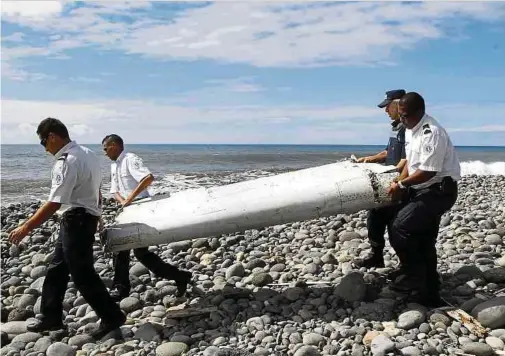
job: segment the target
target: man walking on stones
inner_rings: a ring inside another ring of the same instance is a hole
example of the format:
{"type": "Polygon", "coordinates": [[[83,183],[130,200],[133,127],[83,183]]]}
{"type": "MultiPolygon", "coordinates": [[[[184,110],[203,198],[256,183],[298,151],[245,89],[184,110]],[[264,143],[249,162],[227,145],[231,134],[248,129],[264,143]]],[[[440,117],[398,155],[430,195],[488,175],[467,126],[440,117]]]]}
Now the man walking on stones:
{"type": "Polygon", "coordinates": [[[402,266],[401,275],[393,282],[392,290],[411,293],[415,301],[433,307],[440,303],[439,291],[440,285],[437,269],[437,255],[435,246],[441,218],[456,202],[458,194],[457,182],[460,178],[460,163],[448,133],[437,121],[425,113],[425,103],[423,97],[412,91],[401,98],[399,104],[400,117],[406,128],[406,151],[407,163],[397,182],[392,182],[388,192],[395,200],[402,200],[391,224],[390,239],[402,266]]]}
{"type": "MultiPolygon", "coordinates": [[[[150,171],[146,168],[141,159],[133,153],[124,151],[124,146],[122,138],[114,133],[105,137],[102,141],[103,149],[106,155],[113,161],[111,164],[111,192],[116,200],[124,207],[128,206],[132,202],[137,199],[150,197],[147,187],[155,180],[150,171]]],[[[183,296],[187,290],[187,286],[191,281],[192,276],[190,272],[180,270],[176,267],[162,261],[160,257],[150,251],[147,247],[134,249],[134,254],[140,262],[150,270],[158,277],[170,280],[175,280],[178,291],[176,296],[183,296]]],[[[114,257],[114,275],[113,286],[111,294],[115,300],[120,300],[128,296],[131,288],[129,277],[129,272],[130,250],[125,250],[117,253],[114,257]]]]}
{"type": "MultiPolygon", "coordinates": [[[[383,163],[396,166],[400,173],[405,165],[405,128],[400,119],[398,111],[398,106],[399,100],[406,92],[402,89],[386,91],[386,98],[377,106],[380,108],[385,108],[385,111],[391,119],[392,132],[387,146],[385,150],[373,156],[363,157],[358,159],[358,163],[383,163]]],[[[372,249],[371,253],[362,260],[356,260],[355,265],[359,268],[363,267],[368,268],[376,267],[381,269],[384,265],[383,251],[385,246],[385,241],[384,237],[387,226],[391,220],[392,215],[391,212],[394,207],[381,207],[383,208],[371,209],[368,213],[367,224],[368,236],[372,249]]],[[[398,274],[398,269],[387,276],[393,280],[398,274]]]]}
{"type": "Polygon", "coordinates": [[[52,183],[48,201],[29,219],[22,225],[11,232],[9,238],[12,243],[18,243],[33,230],[46,221],[64,205],[66,209],[61,216],[59,235],[55,246],[54,255],[46,275],[42,289],[41,310],[42,318],[35,323],[27,326],[28,331],[40,332],[63,329],[63,302],[70,274],[76,287],[101,320],[99,327],[91,334],[94,338],[101,339],[113,331],[121,331],[118,329],[127,319],[118,306],[109,295],[105,286],[93,266],[93,246],[101,209],[100,193],[101,171],[98,157],[89,149],[79,145],[70,139],[66,126],[60,120],[48,118],[41,121],[37,129],[41,145],[56,158],[52,173],[52,183]]]}

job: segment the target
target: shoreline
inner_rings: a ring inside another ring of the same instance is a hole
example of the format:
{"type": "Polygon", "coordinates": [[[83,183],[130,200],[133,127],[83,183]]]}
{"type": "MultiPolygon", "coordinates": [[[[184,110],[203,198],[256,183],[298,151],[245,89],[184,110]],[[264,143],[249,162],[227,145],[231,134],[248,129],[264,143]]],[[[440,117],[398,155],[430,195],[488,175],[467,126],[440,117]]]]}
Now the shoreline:
{"type": "MultiPolygon", "coordinates": [[[[122,327],[126,342],[97,344],[84,333],[97,321],[96,316],[70,284],[64,301],[65,319],[72,333],[58,341],[57,335],[46,337],[25,332],[24,323],[40,311],[40,290],[53,247],[48,236],[56,230],[57,224],[54,218],[32,233],[29,243],[13,246],[6,242],[6,232],[36,209],[38,202],[2,205],[2,351],[44,352],[50,348],[86,355],[98,354],[101,347],[112,354],[141,355],[160,354],[201,355],[374,355],[396,352],[403,355],[452,354],[458,350],[470,354],[483,354],[492,350],[505,352],[505,189],[505,176],[485,176],[469,175],[462,178],[458,200],[450,212],[443,217],[437,245],[439,271],[442,277],[442,295],[449,303],[466,311],[491,328],[486,338],[474,335],[460,323],[450,318],[442,308],[431,310],[418,305],[406,304],[401,296],[388,290],[385,276],[398,262],[388,242],[385,251],[386,269],[354,270],[351,261],[368,253],[370,247],[366,237],[366,212],[297,222],[238,233],[150,247],[165,260],[195,273],[196,288],[187,299],[192,309],[205,315],[179,317],[169,309],[181,304],[173,295],[175,288],[172,281],[155,278],[132,256],[130,274],[132,289],[129,297],[119,303],[128,316],[128,324],[122,327]]],[[[112,278],[111,258],[104,256],[97,242],[95,246],[95,267],[109,287],[112,278]]],[[[116,209],[108,200],[104,208],[104,219],[107,225],[113,220],[116,209]]]]}

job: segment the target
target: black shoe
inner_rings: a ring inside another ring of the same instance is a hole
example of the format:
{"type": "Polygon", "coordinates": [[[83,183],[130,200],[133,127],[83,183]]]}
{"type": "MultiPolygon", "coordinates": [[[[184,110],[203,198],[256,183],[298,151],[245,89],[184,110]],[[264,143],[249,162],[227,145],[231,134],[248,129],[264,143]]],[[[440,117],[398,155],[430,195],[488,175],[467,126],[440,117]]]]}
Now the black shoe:
{"type": "Polygon", "coordinates": [[[371,267],[380,268],[384,268],[385,266],[383,256],[383,251],[381,250],[374,250],[369,256],[362,260],[359,260],[355,262],[356,267],[360,268],[364,267],[365,268],[373,268],[371,267]]]}
{"type": "Polygon", "coordinates": [[[114,302],[118,302],[127,297],[128,297],[129,293],[127,290],[119,288],[114,288],[110,293],[110,295],[114,302]]]}
{"type": "Polygon", "coordinates": [[[27,331],[38,333],[39,333],[47,331],[55,331],[65,329],[65,327],[62,321],[49,321],[48,319],[44,319],[40,320],[40,319],[35,322],[35,323],[27,325],[27,331]]]}
{"type": "Polygon", "coordinates": [[[420,277],[412,274],[403,273],[394,280],[391,285],[391,290],[403,293],[417,292],[423,290],[424,282],[420,277]]]}
{"type": "Polygon", "coordinates": [[[438,292],[432,292],[434,291],[430,292],[429,292],[411,295],[407,297],[407,301],[423,305],[424,306],[430,308],[436,308],[448,305],[441,299],[441,298],[438,292]]]}
{"type": "Polygon", "coordinates": [[[387,279],[394,281],[399,277],[404,274],[405,274],[405,272],[404,268],[400,265],[400,267],[392,271],[387,274],[387,279]]]}
{"type": "Polygon", "coordinates": [[[122,326],[126,320],[126,316],[122,313],[122,317],[117,321],[110,323],[106,323],[102,322],[98,325],[100,326],[90,334],[95,340],[101,340],[109,334],[114,332],[113,338],[118,339],[122,338],[122,333],[119,326],[122,326]]]}
{"type": "Polygon", "coordinates": [[[192,284],[192,275],[190,272],[186,271],[181,271],[179,272],[179,276],[176,280],[177,291],[176,296],[176,297],[180,297],[184,296],[187,290],[187,288],[188,284],[192,284]]]}

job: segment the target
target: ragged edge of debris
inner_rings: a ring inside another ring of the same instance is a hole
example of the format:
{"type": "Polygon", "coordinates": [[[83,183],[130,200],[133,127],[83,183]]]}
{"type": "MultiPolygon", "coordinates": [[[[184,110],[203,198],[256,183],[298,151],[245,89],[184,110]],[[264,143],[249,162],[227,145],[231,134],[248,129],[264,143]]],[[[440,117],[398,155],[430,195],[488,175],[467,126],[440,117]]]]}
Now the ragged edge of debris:
{"type": "Polygon", "coordinates": [[[451,317],[459,322],[469,330],[473,334],[483,339],[489,330],[484,327],[474,318],[470,315],[464,311],[460,309],[456,309],[454,310],[447,310],[446,313],[451,317]]]}
{"type": "Polygon", "coordinates": [[[379,193],[380,185],[376,174],[370,170],[365,170],[365,171],[369,178],[373,193],[374,201],[376,203],[380,203],[380,195],[379,193]]]}

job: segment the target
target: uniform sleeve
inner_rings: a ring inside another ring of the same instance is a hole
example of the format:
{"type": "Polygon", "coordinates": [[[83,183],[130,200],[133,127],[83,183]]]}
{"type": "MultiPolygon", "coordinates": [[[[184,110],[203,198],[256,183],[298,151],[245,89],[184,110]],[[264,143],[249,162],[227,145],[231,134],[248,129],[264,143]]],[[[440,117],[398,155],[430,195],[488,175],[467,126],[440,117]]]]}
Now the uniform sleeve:
{"type": "Polygon", "coordinates": [[[48,201],[62,204],[70,202],[71,195],[75,187],[77,179],[77,162],[70,162],[67,160],[63,160],[59,159],[55,164],[52,173],[52,177],[51,190],[48,199],[48,201]]]}
{"type": "Polygon", "coordinates": [[[400,155],[401,159],[406,159],[406,148],[404,143],[401,147],[401,153],[400,155]]]}
{"type": "Polygon", "coordinates": [[[119,192],[118,178],[116,172],[116,170],[114,166],[111,166],[111,180],[110,193],[113,194],[119,192]]]}
{"type": "Polygon", "coordinates": [[[423,128],[420,152],[420,164],[419,169],[424,171],[439,172],[443,169],[443,163],[447,147],[447,138],[436,128],[428,126],[423,128]]]}
{"type": "Polygon", "coordinates": [[[401,159],[406,159],[406,134],[404,129],[403,132],[401,135],[401,143],[402,143],[401,147],[401,151],[400,155],[401,159]]]}
{"type": "Polygon", "coordinates": [[[141,158],[137,156],[132,154],[128,159],[127,163],[128,167],[128,169],[132,177],[138,182],[140,181],[151,173],[147,167],[145,167],[141,158]]]}

